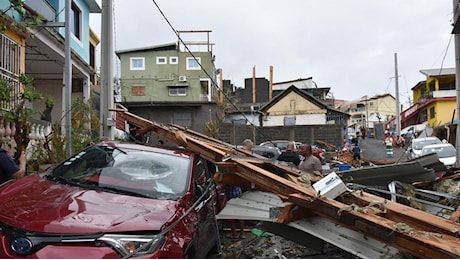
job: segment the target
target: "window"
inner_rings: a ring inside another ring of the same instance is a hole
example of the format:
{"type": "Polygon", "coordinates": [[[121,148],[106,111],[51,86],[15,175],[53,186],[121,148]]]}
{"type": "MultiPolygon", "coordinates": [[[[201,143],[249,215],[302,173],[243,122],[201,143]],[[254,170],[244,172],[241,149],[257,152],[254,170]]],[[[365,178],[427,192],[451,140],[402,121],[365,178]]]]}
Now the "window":
{"type": "Polygon", "coordinates": [[[296,118],[294,117],[284,117],[284,125],[296,125],[296,118]]]}
{"type": "Polygon", "coordinates": [[[374,102],[372,101],[369,102],[369,107],[373,107],[374,106],[374,102]]]}
{"type": "Polygon", "coordinates": [[[0,102],[0,110],[8,110],[13,109],[14,105],[19,102],[19,93],[21,93],[21,84],[19,78],[21,73],[21,69],[22,49],[21,45],[5,35],[0,32],[0,80],[3,80],[7,86],[11,87],[13,91],[10,94],[11,99],[8,101],[0,102]]]}
{"type": "Polygon", "coordinates": [[[435,116],[435,107],[434,106],[430,108],[430,118],[434,118],[435,116]]]}
{"type": "Polygon", "coordinates": [[[173,115],[173,123],[179,125],[186,127],[191,127],[192,125],[192,114],[189,112],[174,112],[173,115]]]}
{"type": "MultiPolygon", "coordinates": [[[[90,65],[96,72],[96,59],[95,57],[96,53],[96,49],[95,45],[93,45],[90,41],[89,46],[90,46],[89,51],[89,57],[90,65]]],[[[90,79],[91,82],[94,86],[96,83],[96,76],[91,76],[90,79]]]]}
{"type": "Polygon", "coordinates": [[[157,57],[156,60],[156,64],[167,64],[167,58],[165,57],[157,57]]]}
{"type": "Polygon", "coordinates": [[[196,59],[192,57],[188,57],[187,59],[186,68],[188,70],[198,70],[200,69],[201,59],[202,58],[198,57],[196,59]]]}
{"type": "Polygon", "coordinates": [[[132,86],[131,89],[131,94],[134,96],[145,96],[146,94],[146,89],[145,91],[146,87],[144,86],[132,86]]]}
{"type": "Polygon", "coordinates": [[[174,57],[170,57],[170,58],[169,61],[170,59],[170,64],[178,64],[178,57],[176,56],[172,56],[174,57]]]}
{"type": "Polygon", "coordinates": [[[72,93],[81,93],[83,92],[83,88],[84,82],[82,79],[72,79],[72,93]]]}
{"type": "Polygon", "coordinates": [[[211,84],[210,79],[200,79],[201,91],[200,95],[201,99],[201,101],[210,101],[211,96],[210,93],[210,86],[211,84]]]}
{"type": "Polygon", "coordinates": [[[81,40],[81,20],[82,22],[81,13],[81,9],[73,2],[72,2],[71,6],[71,10],[70,23],[69,21],[70,26],[70,30],[74,35],[74,36],[80,40],[81,40]]]}
{"type": "Polygon", "coordinates": [[[169,96],[186,96],[187,92],[187,91],[186,87],[169,87],[169,96]]]}
{"type": "Polygon", "coordinates": [[[143,57],[134,57],[130,58],[130,69],[133,70],[144,70],[145,68],[145,58],[143,57]]]}

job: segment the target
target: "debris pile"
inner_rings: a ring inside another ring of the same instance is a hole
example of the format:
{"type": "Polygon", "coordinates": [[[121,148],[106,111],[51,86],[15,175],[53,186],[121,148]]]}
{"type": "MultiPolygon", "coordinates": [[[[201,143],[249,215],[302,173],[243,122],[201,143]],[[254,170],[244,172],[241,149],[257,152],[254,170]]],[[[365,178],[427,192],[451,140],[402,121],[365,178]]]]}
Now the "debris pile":
{"type": "MultiPolygon", "coordinates": [[[[136,134],[144,134],[151,131],[162,139],[166,139],[189,150],[200,153],[202,157],[216,164],[220,170],[214,175],[214,181],[231,185],[237,185],[250,190],[264,191],[274,195],[287,204],[281,206],[280,214],[270,219],[274,219],[278,224],[290,226],[299,222],[310,230],[319,227],[308,223],[318,219],[322,224],[331,223],[337,227],[332,228],[335,234],[341,228],[355,235],[360,243],[370,240],[386,245],[374,248],[379,250],[384,247],[395,249],[404,254],[409,254],[414,258],[460,258],[460,244],[458,240],[458,232],[460,224],[410,207],[367,192],[362,189],[354,190],[346,190],[337,197],[331,198],[321,195],[312,187],[305,184],[301,185],[296,181],[302,172],[280,164],[275,164],[266,158],[262,157],[219,140],[205,136],[183,127],[172,124],[165,126],[146,120],[123,110],[120,116],[130,123],[139,128],[136,134]],[[378,212],[371,210],[342,210],[358,205],[359,209],[368,208],[377,202],[382,203],[384,211],[378,212]],[[410,229],[401,229],[399,222],[409,225],[410,229]]],[[[407,173],[399,170],[399,165],[391,165],[386,172],[393,176],[382,176],[391,180],[407,173]]],[[[416,166],[409,162],[400,166],[415,170],[408,176],[402,176],[412,178],[417,175],[418,168],[424,168],[421,163],[415,162],[416,166]]],[[[241,219],[241,212],[229,211],[227,215],[223,216],[219,219],[241,219]]],[[[346,248],[354,253],[360,254],[355,248],[361,245],[355,244],[346,248]]],[[[311,180],[313,184],[323,179],[311,173],[311,180]]],[[[362,186],[367,180],[365,174],[355,175],[355,179],[361,176],[362,186]]],[[[422,172],[429,178],[434,174],[434,170],[422,172]]],[[[286,252],[281,248],[276,248],[271,245],[279,253],[286,252]]],[[[318,233],[325,233],[330,231],[324,228],[318,233]]],[[[249,220],[251,216],[246,213],[244,217],[249,220]]],[[[255,255],[259,250],[249,250],[255,255]]],[[[373,176],[374,180],[382,180],[373,176]]],[[[390,196],[396,195],[391,191],[390,196]]],[[[426,181],[431,182],[432,178],[426,181]]]]}

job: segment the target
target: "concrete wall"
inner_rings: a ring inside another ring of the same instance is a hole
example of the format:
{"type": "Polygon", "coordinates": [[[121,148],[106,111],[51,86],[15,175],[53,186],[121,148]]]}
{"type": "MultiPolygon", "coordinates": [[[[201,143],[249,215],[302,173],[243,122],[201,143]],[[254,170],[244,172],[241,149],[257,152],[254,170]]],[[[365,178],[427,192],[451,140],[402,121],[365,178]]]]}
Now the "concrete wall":
{"type": "Polygon", "coordinates": [[[248,138],[254,141],[256,145],[268,140],[287,139],[297,141],[304,143],[315,144],[317,139],[334,145],[342,144],[344,129],[339,125],[320,125],[298,126],[261,127],[255,127],[243,125],[231,124],[223,124],[219,126],[219,138],[223,141],[237,145],[241,144],[244,139],[248,138]]]}

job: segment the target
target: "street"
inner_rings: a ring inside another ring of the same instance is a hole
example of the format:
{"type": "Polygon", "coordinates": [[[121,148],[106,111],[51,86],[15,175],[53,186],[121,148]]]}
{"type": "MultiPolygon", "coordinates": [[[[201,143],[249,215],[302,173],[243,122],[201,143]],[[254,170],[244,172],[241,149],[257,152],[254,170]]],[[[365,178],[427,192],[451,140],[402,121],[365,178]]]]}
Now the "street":
{"type": "Polygon", "coordinates": [[[405,148],[393,147],[393,156],[391,157],[387,156],[386,147],[383,140],[372,138],[366,138],[364,139],[360,139],[359,144],[361,151],[361,157],[371,160],[384,160],[396,162],[403,162],[408,160],[406,151],[409,146],[406,144],[405,148]]]}

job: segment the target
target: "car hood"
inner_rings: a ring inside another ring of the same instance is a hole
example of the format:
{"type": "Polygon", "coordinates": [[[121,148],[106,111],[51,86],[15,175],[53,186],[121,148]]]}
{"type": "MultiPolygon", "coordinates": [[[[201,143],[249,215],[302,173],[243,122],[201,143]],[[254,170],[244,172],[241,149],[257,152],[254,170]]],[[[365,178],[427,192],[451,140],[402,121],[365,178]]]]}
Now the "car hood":
{"type": "Polygon", "coordinates": [[[177,201],[157,200],[83,189],[46,180],[36,174],[18,180],[0,187],[0,221],[6,224],[29,231],[57,233],[74,233],[115,232],[137,230],[159,230],[165,222],[171,218],[177,210],[177,201]]]}
{"type": "Polygon", "coordinates": [[[440,157],[439,159],[444,165],[449,166],[453,166],[456,162],[456,157],[442,157],[442,158],[440,157]]]}

